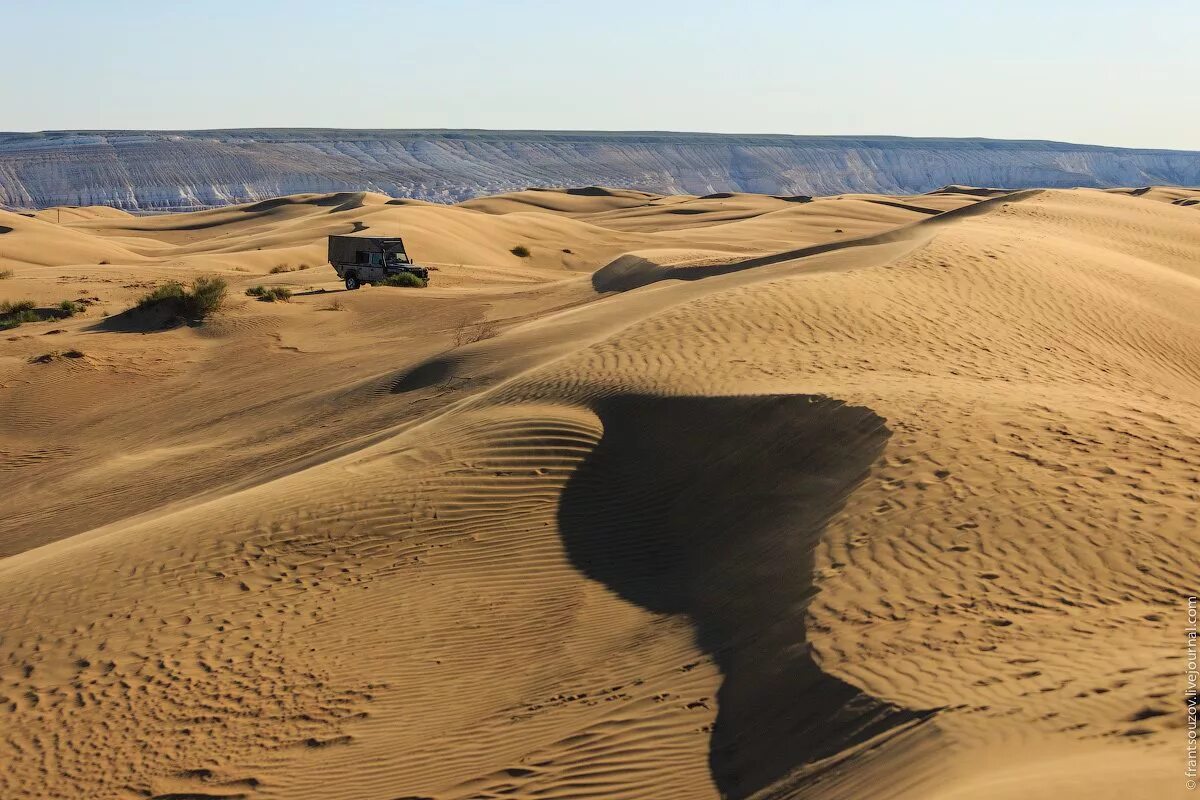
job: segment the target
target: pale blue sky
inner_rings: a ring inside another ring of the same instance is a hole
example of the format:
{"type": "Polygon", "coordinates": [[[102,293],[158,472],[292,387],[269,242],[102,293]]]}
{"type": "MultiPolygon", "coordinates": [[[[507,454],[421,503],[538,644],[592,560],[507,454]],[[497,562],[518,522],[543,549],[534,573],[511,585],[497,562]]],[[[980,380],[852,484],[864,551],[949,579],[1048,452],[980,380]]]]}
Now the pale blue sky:
{"type": "Polygon", "coordinates": [[[259,127],[440,128],[646,130],[1034,138],[1114,145],[1200,149],[1200,2],[1169,0],[1004,0],[811,2],[624,0],[598,2],[315,0],[27,2],[4,4],[0,130],[259,127]]]}

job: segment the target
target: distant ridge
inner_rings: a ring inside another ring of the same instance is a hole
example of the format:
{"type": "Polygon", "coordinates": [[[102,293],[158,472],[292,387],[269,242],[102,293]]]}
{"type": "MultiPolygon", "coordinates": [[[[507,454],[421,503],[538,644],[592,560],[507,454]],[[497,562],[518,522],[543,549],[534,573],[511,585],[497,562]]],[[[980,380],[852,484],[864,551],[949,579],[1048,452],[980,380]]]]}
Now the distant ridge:
{"type": "Polygon", "coordinates": [[[613,132],[260,128],[188,131],[58,131],[0,134],[0,204],[15,208],[39,208],[57,205],[106,205],[133,211],[198,209],[295,193],[365,190],[438,202],[455,202],[476,196],[528,187],[610,185],[664,193],[708,194],[735,191],[782,195],[854,193],[918,193],[950,184],[1009,187],[1097,187],[1157,185],[1200,185],[1200,151],[1119,148],[1045,141],[864,136],[809,136],[650,132],[613,132]]]}

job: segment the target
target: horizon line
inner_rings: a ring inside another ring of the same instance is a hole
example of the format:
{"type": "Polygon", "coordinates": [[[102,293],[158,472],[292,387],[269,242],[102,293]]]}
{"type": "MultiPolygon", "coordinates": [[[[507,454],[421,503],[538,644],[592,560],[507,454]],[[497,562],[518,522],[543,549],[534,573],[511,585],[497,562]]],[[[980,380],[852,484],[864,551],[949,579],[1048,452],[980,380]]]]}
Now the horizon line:
{"type": "Polygon", "coordinates": [[[1076,142],[1053,139],[989,137],[985,136],[915,136],[899,134],[825,134],[759,133],[673,130],[634,130],[506,128],[406,128],[299,126],[248,126],[244,127],[180,128],[70,128],[23,131],[0,131],[0,137],[69,134],[181,134],[260,132],[334,132],[420,134],[529,134],[562,135],[745,137],[767,139],[891,140],[930,141],[992,142],[1054,145],[1114,150],[1147,151],[1181,153],[1200,153],[1200,149],[1185,149],[1165,147],[1139,147],[1076,142]]]}

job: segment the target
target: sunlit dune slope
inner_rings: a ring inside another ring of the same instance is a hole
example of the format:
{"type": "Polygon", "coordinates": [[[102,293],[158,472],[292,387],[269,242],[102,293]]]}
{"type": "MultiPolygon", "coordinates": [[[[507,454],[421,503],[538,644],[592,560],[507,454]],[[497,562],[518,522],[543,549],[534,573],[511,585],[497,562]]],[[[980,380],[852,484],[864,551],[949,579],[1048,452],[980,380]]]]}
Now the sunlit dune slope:
{"type": "Polygon", "coordinates": [[[14,260],[0,298],[97,297],[84,315],[11,329],[0,350],[0,546],[0,796],[130,798],[903,798],[907,800],[1172,797],[1181,794],[1182,593],[1200,582],[1200,209],[1186,190],[992,192],[953,187],[920,197],[667,197],[610,189],[513,193],[446,208],[364,194],[310,195],[178,216],[35,220],[0,236],[0,257],[35,233],[129,252],[111,263],[14,260]],[[341,291],[323,257],[324,235],[354,231],[404,235],[416,260],[438,266],[429,289],[341,291]],[[201,326],[124,333],[102,322],[154,283],[222,273],[234,289],[226,309],[201,326]],[[257,283],[294,288],[291,303],[258,303],[240,293],[257,283]],[[84,355],[31,364],[30,357],[69,346],[84,355]]]}

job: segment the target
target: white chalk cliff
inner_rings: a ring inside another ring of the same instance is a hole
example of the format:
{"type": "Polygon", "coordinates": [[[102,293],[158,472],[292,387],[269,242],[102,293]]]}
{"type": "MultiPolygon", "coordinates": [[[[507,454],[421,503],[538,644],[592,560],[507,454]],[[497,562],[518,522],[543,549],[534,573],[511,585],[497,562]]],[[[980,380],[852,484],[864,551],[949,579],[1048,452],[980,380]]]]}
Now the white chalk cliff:
{"type": "Polygon", "coordinates": [[[785,195],[856,192],[916,194],[951,183],[1004,187],[1140,186],[1153,184],[1200,185],[1200,152],[1103,147],[1040,141],[882,137],[750,135],[682,133],[406,130],[246,129],[201,131],[68,131],[0,134],[0,204],[18,208],[102,204],[134,211],[201,208],[295,193],[361,190],[442,202],[527,187],[609,185],[667,193],[701,194],[740,191],[785,195]]]}

